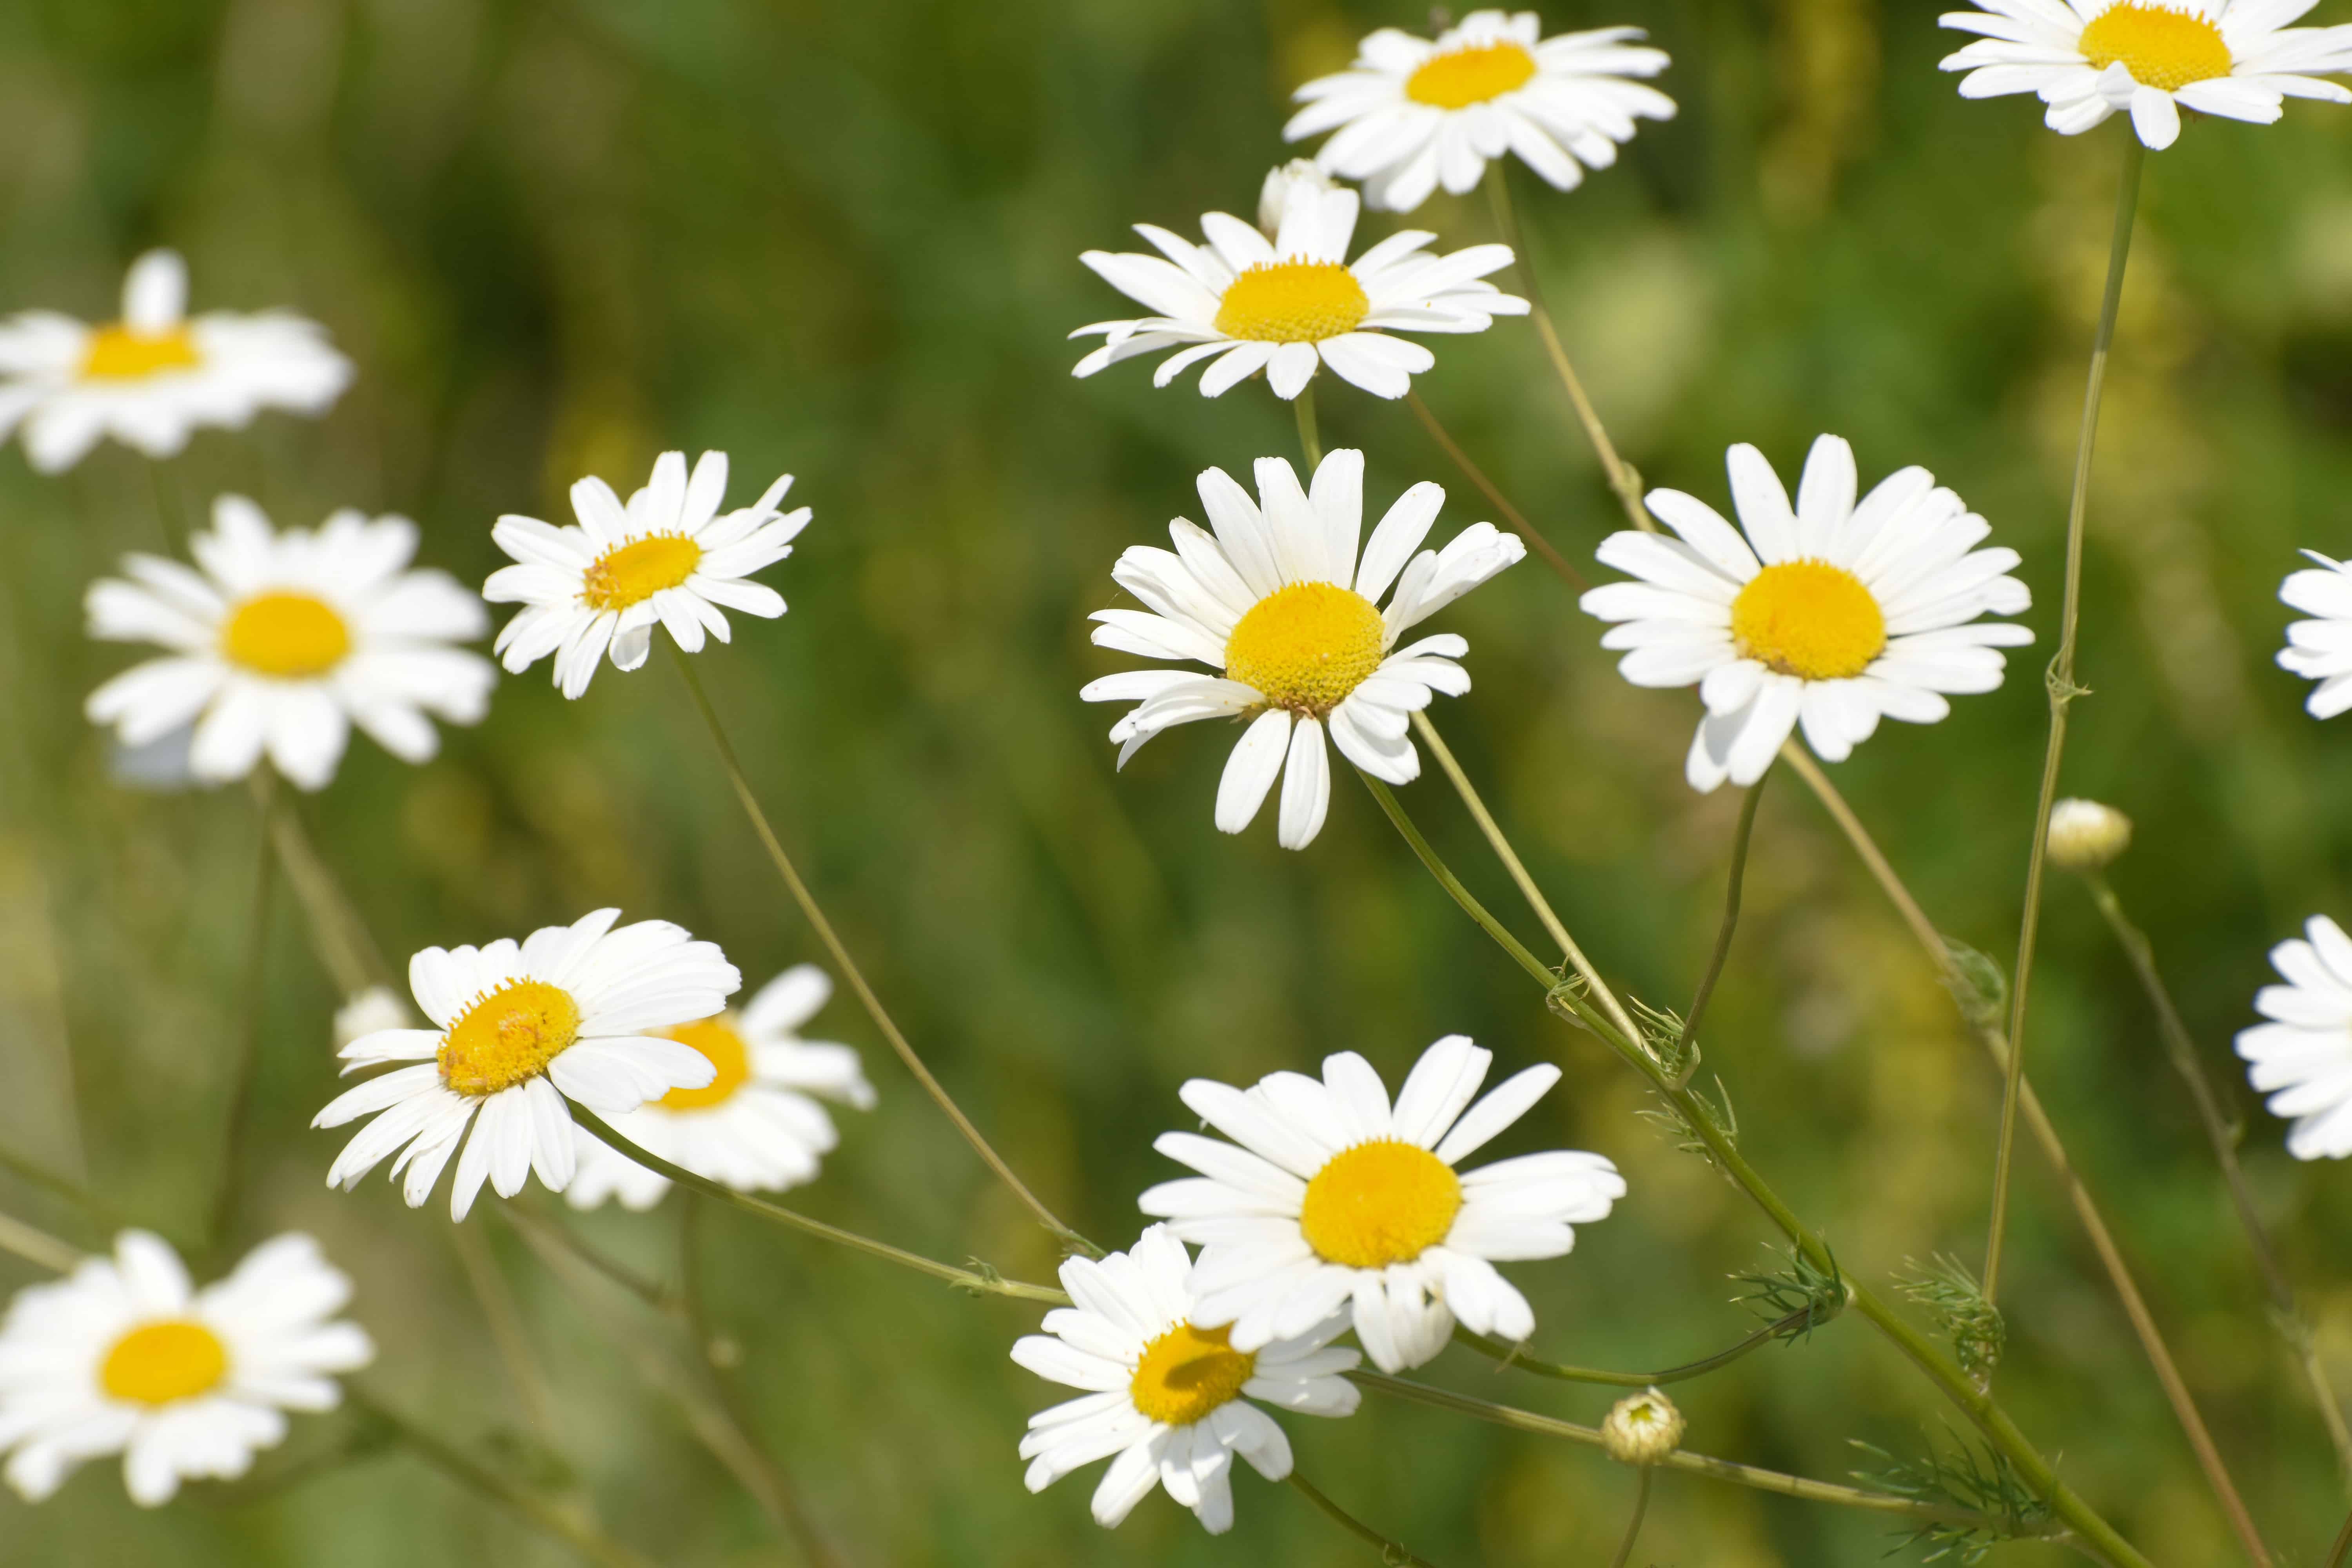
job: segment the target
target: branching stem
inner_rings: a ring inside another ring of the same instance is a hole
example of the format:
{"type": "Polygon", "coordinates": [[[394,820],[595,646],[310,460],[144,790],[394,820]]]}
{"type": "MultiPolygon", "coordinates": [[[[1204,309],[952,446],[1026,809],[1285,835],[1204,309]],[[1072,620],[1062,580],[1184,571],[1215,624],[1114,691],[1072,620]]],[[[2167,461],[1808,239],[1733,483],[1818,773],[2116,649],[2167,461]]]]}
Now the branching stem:
{"type": "Polygon", "coordinates": [[[1553,1380],[1618,1387],[1644,1388],[1691,1380],[1727,1366],[1781,1337],[1818,1323],[1822,1313],[1809,1306],[1765,1324],[1724,1351],[1701,1359],[1656,1372],[1629,1373],[1574,1366],[1543,1361],[1522,1354],[1518,1348],[1456,1325],[1453,1337],[1454,1341],[1498,1362],[1500,1369],[1517,1369],[1553,1380]]]}
{"type": "Polygon", "coordinates": [[[1406,394],[1407,404],[1428,434],[1512,527],[1513,531],[1574,591],[1580,594],[1591,585],[1579,569],[1523,515],[1440,422],[1414,387],[1406,394]]]}
{"type": "Polygon", "coordinates": [[[1755,817],[1762,790],[1770,776],[1769,768],[1745,793],[1737,824],[1730,858],[1724,910],[1713,952],[1685,1015],[1682,1037],[1687,1047],[1697,1042],[1699,1023],[1725,964],[1738,923],[1744,878],[1755,817]]]}
{"type": "Polygon", "coordinates": [[[1288,1483],[1327,1517],[1352,1535],[1380,1552],[1382,1563],[1392,1568],[1434,1568],[1430,1563],[1353,1516],[1311,1484],[1295,1468],[1287,1478],[1288,1483]]]}

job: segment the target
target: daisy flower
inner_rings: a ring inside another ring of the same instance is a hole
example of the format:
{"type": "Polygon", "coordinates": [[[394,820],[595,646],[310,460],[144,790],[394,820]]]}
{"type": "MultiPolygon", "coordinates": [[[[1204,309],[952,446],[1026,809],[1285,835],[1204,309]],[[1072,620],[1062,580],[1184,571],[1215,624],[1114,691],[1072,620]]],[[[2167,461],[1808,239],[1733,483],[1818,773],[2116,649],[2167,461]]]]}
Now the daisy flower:
{"type": "Polygon", "coordinates": [[[1627,651],[1619,670],[1637,687],[1698,686],[1706,710],[1687,758],[1686,775],[1696,790],[1755,784],[1796,727],[1823,761],[1841,762],[1887,717],[1920,723],[1939,721],[1950,710],[1944,694],[1992,691],[2001,681],[2005,660],[1996,648],[2031,643],[2032,632],[2013,623],[1976,621],[1981,614],[2014,615],[2030,607],[2028,588],[2007,574],[2020,560],[2011,549],[1972,550],[1990,531],[1988,523],[1916,465],[1890,475],[1858,503],[1855,461],[1846,441],[1825,434],[1812,446],[1793,510],[1782,484],[1757,447],[1741,443],[1727,452],[1731,489],[1745,537],[1708,505],[1679,490],[1651,491],[1649,509],[1680,538],[1626,531],[1611,535],[1597,551],[1599,560],[1637,577],[1587,592],[1580,607],[1612,626],[1601,645],[1627,651]]]}
{"type": "Polygon", "coordinates": [[[154,1235],[131,1229],[119,1235],[112,1258],[89,1258],[63,1280],[27,1287],[16,1296],[0,1328],[0,1449],[9,1450],[5,1478],[28,1500],[46,1500],[84,1461],[121,1452],[127,1489],[134,1502],[152,1508],[172,1500],[183,1479],[242,1477],[257,1450],[276,1446],[287,1434],[286,1412],[326,1412],[341,1403],[336,1376],[366,1366],[374,1346],[358,1325],[331,1320],[351,1297],[351,1283],[304,1234],[284,1234],[250,1252],[226,1279],[197,1291],[173,1248],[154,1235]]]}
{"type": "Polygon", "coordinates": [[[1564,1256],[1574,1243],[1571,1224],[1602,1220],[1626,1187],[1610,1160],[1594,1153],[1558,1151],[1513,1158],[1464,1173],[1454,1166],[1522,1116],[1561,1076],[1556,1066],[1541,1065],[1517,1074],[1472,1105],[1493,1058],[1465,1037],[1439,1039],[1413,1068],[1392,1108],[1378,1072],[1352,1051],[1326,1058],[1321,1079],[1276,1072],[1246,1091],[1210,1080],[1190,1080],[1180,1092],[1184,1103],[1233,1143],[1182,1131],[1162,1134],[1154,1148],[1202,1173],[1150,1188],[1139,1201],[1144,1213],[1168,1218],[1176,1237],[1205,1244],[1190,1279],[1198,1325],[1229,1328],[1232,1348],[1244,1352],[1303,1332],[1333,1311],[1350,1307],[1356,1334],[1375,1364],[1391,1373],[1426,1363],[1445,1346],[1456,1320],[1475,1331],[1523,1342],[1535,1329],[1530,1305],[1492,1264],[1564,1256]]]}
{"type": "Polygon", "coordinates": [[[1556,189],[1577,187],[1586,168],[1607,168],[1635,133],[1637,119],[1669,120],[1676,113],[1673,100],[1630,77],[1654,77],[1670,64],[1666,53],[1633,43],[1646,35],[1640,27],[1617,26],[1542,38],[1537,13],[1477,10],[1432,41],[1386,27],[1365,37],[1350,69],[1306,83],[1294,96],[1307,103],[1284,128],[1291,142],[1336,130],[1317,156],[1323,168],[1363,183],[1371,206],[1402,212],[1417,208],[1438,184],[1458,195],[1476,185],[1489,161],[1513,152],[1556,189]]]}
{"type": "Polygon", "coordinates": [[[1131,546],[1114,566],[1114,579],[1150,608],[1095,611],[1097,645],[1151,658],[1204,664],[1221,674],[1170,669],[1125,671],[1092,681],[1080,691],[1082,700],[1136,702],[1110,731],[1121,764],[1161,730],[1197,720],[1253,717],[1230,756],[1217,795],[1215,825],[1228,834],[1246,828],[1286,763],[1277,835],[1283,847],[1302,849],[1319,832],[1328,806],[1329,774],[1324,731],[1349,761],[1376,777],[1402,785],[1419,775],[1419,754],[1406,735],[1409,714],[1427,706],[1435,691],[1459,696],[1469,689],[1464,637],[1440,633],[1397,648],[1399,636],[1523,557],[1522,542],[1481,521],[1457,534],[1443,550],[1417,550],[1433,525],[1445,492],[1433,482],[1415,484],[1387,510],[1360,557],[1363,455],[1343,448],[1328,454],[1304,491],[1286,460],[1263,458],[1255,465],[1259,503],[1222,469],[1209,468],[1197,480],[1211,532],[1181,517],[1170,524],[1174,552],[1131,546]]]}
{"type": "Polygon", "coordinates": [[[2317,0],[1979,0],[1981,10],[1945,14],[1941,26],[1984,36],[1942,60],[1941,69],[1969,71],[1958,90],[1972,99],[2032,91],[2046,104],[2046,125],[2070,136],[2089,130],[2119,110],[2128,110],[2139,140],[2151,150],[2169,148],[2179,133],[2182,109],[2262,124],[2277,121],[2287,96],[2352,103],[2352,91],[2318,77],[2352,69],[2352,26],[2291,27],[2317,0]]]}
{"type": "Polygon", "coordinates": [[[187,270],[177,253],[159,249],[142,256],[126,275],[121,320],[94,327],[52,310],[26,311],[0,322],[0,439],[20,424],[31,465],[46,474],[68,468],[109,434],[153,459],[175,455],[201,426],[241,428],[266,407],[318,416],[332,405],[352,378],[352,363],[329,344],[323,328],[279,310],[248,316],[219,311],[186,318],[187,270]]]}
{"type": "Polygon", "coordinates": [[[2352,939],[2328,916],[2313,916],[2305,924],[2306,940],[2288,940],[2273,948],[2269,957],[2285,984],[2265,986],[2255,995],[2255,1010],[2271,1021],[2241,1031],[2235,1041],[2236,1053],[2248,1062],[2251,1087],[2271,1096],[2266,1104],[2273,1114],[2292,1121],[2285,1146],[2296,1159],[2341,1158],[2352,1152],[2352,939]]]}
{"type": "Polygon", "coordinates": [[[2315,618],[2291,623],[2286,633],[2288,646],[2279,652],[2276,662],[2291,672],[2319,683],[2307,699],[2306,709],[2314,717],[2328,720],[2352,708],[2352,565],[2307,550],[2302,552],[2318,565],[2291,573],[2283,582],[2279,596],[2288,606],[2307,612],[2315,618]]]}
{"type": "Polygon", "coordinates": [[[1293,1335],[1244,1352],[1230,1344],[1227,1330],[1197,1321],[1189,1253],[1168,1226],[1152,1226],[1129,1252],[1065,1259],[1059,1276],[1076,1305],[1046,1313],[1045,1333],[1017,1341],[1012,1359],[1042,1378],[1089,1392],[1032,1417],[1019,1454],[1030,1462],[1024,1483],[1033,1494],[1082,1466],[1116,1455],[1093,1496],[1092,1511],[1099,1524],[1115,1528],[1158,1483],[1214,1534],[1227,1531],[1233,1523],[1231,1478],[1236,1453],[1269,1481],[1289,1476],[1293,1457],[1284,1430],[1251,1400],[1308,1415],[1345,1417],[1358,1407],[1360,1391],[1342,1375],[1360,1363],[1356,1351],[1328,1346],[1347,1322],[1334,1313],[1293,1335]]]}
{"type": "MultiPolygon", "coordinates": [[[[820,1098],[870,1110],[877,1100],[854,1049],[845,1045],[802,1040],[796,1031],[824,1005],[832,985],[824,971],[804,963],[784,972],[755,994],[746,1006],[660,1032],[709,1058],[716,1076],[703,1088],[675,1088],[638,1110],[607,1118],[613,1130],[656,1155],[740,1191],[779,1191],[807,1183],[818,1173],[821,1156],[835,1149],[839,1138],[820,1098]]],[[[593,1208],[616,1194],[625,1208],[648,1209],[669,1189],[670,1182],[576,1128],[580,1167],[565,1196],[576,1208],[593,1208]]]]}
{"type": "Polygon", "coordinates": [[[1486,331],[1496,315],[1525,315],[1529,306],[1483,279],[1514,259],[1507,246],[1484,244],[1440,257],[1424,247],[1437,237],[1423,230],[1404,230],[1376,244],[1349,264],[1346,258],[1360,206],[1357,193],[1276,171],[1267,186],[1282,182],[1280,214],[1272,236],[1226,213],[1202,215],[1203,245],[1195,245],[1153,225],[1135,227],[1161,255],[1087,251],[1081,259],[1109,284],[1158,313],[1145,318],[1098,322],[1075,330],[1072,338],[1101,334],[1107,341],[1073,368],[1083,378],[1120,361],[1182,344],[1153,374],[1160,387],[1202,360],[1213,361],[1200,381],[1201,393],[1213,398],[1262,370],[1277,397],[1294,400],[1323,365],[1351,384],[1387,399],[1405,396],[1412,375],[1431,369],[1435,360],[1427,348],[1391,334],[1398,331],[1467,333],[1486,331]]]}
{"type": "Polygon", "coordinates": [[[438,750],[429,715],[467,725],[483,718],[497,671],[488,660],[454,644],[483,636],[488,616],[479,599],[441,571],[408,569],[419,535],[408,519],[338,510],[318,530],[276,531],[253,502],[233,494],[215,500],[212,531],[189,542],[195,566],[137,552],[123,560],[128,578],[98,581],[85,598],[89,634],[99,639],[160,644],[168,655],[135,667],[98,689],[85,703],[89,720],[112,728],[122,745],[137,749],[194,724],[187,765],[195,780],[212,784],[245,776],[266,756],[279,773],[308,791],[321,788],[335,773],[353,723],[404,762],[425,763],[438,750]]]}
{"type": "Polygon", "coordinates": [[[499,632],[493,647],[512,674],[552,653],[555,679],[567,699],[580,697],[607,651],[615,669],[635,670],[646,661],[656,622],[687,654],[701,650],[706,630],[724,643],[730,638],[725,609],[772,619],[785,614],[785,602],[771,587],[744,580],[791,554],[791,542],[810,522],[811,509],[776,510],[793,476],[781,476],[751,506],[720,513],[730,470],[726,453],[704,452],[689,477],[682,451],[659,457],[649,481],[624,505],[604,479],[592,477],[575,482],[570,494],[578,525],[561,527],[520,515],[502,515],[492,531],[495,542],[519,563],[495,572],[484,585],[485,599],[526,605],[499,632]]]}
{"type": "Polygon", "coordinates": [[[604,1116],[622,1115],[676,1089],[708,1089],[719,1075],[712,1059],[690,1045],[645,1033],[712,1016],[741,981],[719,948],[667,921],[646,921],[614,929],[620,911],[605,908],[570,925],[541,928],[524,942],[423,950],[410,961],[413,998],[432,1028],[388,1028],[356,1038],[339,1052],[349,1072],[388,1062],[416,1061],[355,1086],[314,1117],[313,1127],[334,1127],[374,1114],[334,1161],[326,1181],[347,1190],[391,1154],[409,1207],[421,1206],[461,1140],[466,1144],[452,1185],[452,1216],[463,1220],[486,1178],[500,1196],[512,1196],[533,1170],[550,1190],[562,1191],[574,1175],[576,1146],[566,1096],[604,1116]]]}

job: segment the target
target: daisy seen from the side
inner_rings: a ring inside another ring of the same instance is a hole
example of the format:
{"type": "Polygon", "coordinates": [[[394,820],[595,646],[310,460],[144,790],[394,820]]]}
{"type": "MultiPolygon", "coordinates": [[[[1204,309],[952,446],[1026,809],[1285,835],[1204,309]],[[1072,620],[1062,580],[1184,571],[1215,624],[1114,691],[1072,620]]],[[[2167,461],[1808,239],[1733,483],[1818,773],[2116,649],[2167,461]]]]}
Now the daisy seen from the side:
{"type": "Polygon", "coordinates": [[[2284,984],[2265,986],[2257,993],[2253,1006],[2267,1021],[2240,1032],[2235,1040],[2236,1053],[2248,1063],[2251,1087],[2270,1097],[2265,1104],[2273,1114],[2291,1121],[2285,1146],[2296,1159],[2340,1158],[2352,1153],[2352,938],[2331,918],[2317,914],[2306,922],[2305,938],[2284,941],[2271,951],[2270,959],[2284,984]]]}
{"type": "Polygon", "coordinates": [[[2289,574],[2281,585],[2279,598],[2289,606],[2307,613],[2312,618],[2289,624],[2285,646],[2277,656],[2278,664],[2292,673],[2317,682],[2306,700],[2306,709],[2314,717],[2328,720],[2352,708],[2352,565],[2307,550],[2302,552],[2316,565],[2289,574]]]}

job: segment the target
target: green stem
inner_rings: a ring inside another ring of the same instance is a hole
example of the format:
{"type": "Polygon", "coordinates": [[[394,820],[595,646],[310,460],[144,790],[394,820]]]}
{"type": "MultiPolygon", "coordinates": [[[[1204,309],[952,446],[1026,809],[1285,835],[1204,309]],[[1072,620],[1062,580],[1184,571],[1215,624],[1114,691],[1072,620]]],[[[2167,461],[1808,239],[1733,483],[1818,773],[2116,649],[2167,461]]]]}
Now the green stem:
{"type": "Polygon", "coordinates": [[[1581,573],[1547,539],[1505,495],[1437,418],[1421,396],[1417,387],[1408,391],[1405,401],[1427,433],[1512,527],[1515,532],[1574,591],[1581,594],[1591,585],[1581,573]]]}
{"type": "Polygon", "coordinates": [[[1729,1348],[1702,1359],[1656,1372],[1629,1373],[1566,1365],[1523,1355],[1518,1348],[1475,1332],[1457,1324],[1453,1340],[1497,1362],[1504,1368],[1515,1368],[1553,1380],[1618,1387],[1646,1388],[1690,1380],[1716,1371],[1790,1333],[1818,1325],[1825,1314],[1810,1306],[1763,1325],[1729,1348]]]}
{"type": "Polygon", "coordinates": [[[119,1214],[80,1184],[38,1163],[0,1146],[0,1169],[26,1183],[66,1202],[89,1219],[112,1229],[123,1228],[124,1222],[119,1214]]]}
{"type": "Polygon", "coordinates": [[[1626,1568],[1643,1526],[1651,1494],[1653,1466],[1644,1465],[1636,1467],[1638,1481],[1636,1497],[1624,1536],[1612,1561],[1611,1568],[1626,1568]]]}
{"type": "Polygon", "coordinates": [[[1292,400],[1300,443],[1309,475],[1321,465],[1323,451],[1318,433],[1314,382],[1311,378],[1297,397],[1292,400]]]}
{"type": "Polygon", "coordinates": [[[536,1250],[559,1249],[636,1298],[653,1310],[670,1317],[682,1317],[684,1307],[677,1291],[639,1273],[589,1245],[561,1222],[547,1220],[521,1205],[509,1203],[494,1205],[496,1212],[517,1228],[536,1250]]]}
{"type": "Polygon", "coordinates": [[[1289,1484],[1327,1517],[1353,1536],[1380,1552],[1382,1562],[1393,1568],[1433,1568],[1433,1564],[1351,1515],[1314,1486],[1294,1468],[1287,1479],[1289,1484]]]}
{"type": "Polygon", "coordinates": [[[314,952],[346,1001],[375,984],[394,987],[394,974],[339,881],[311,843],[294,802],[282,792],[271,792],[256,783],[255,795],[288,884],[303,908],[314,952]]]}
{"type": "Polygon", "coordinates": [[[240,1193],[244,1151],[250,1117],[250,1102],[257,1076],[264,1003],[263,977],[273,882],[273,852],[267,816],[276,787],[274,772],[265,763],[256,773],[255,797],[263,816],[257,826],[258,850],[242,978],[241,1017],[219,1175],[206,1235],[208,1249],[217,1256],[227,1245],[240,1193]]]}
{"type": "Polygon", "coordinates": [[[2352,1516],[2347,1516],[2330,1549],[2322,1568],[2344,1568],[2348,1557],[2352,1557],[2352,1516]]]}
{"type": "Polygon", "coordinates": [[[178,497],[173,494],[165,478],[165,463],[150,459],[146,465],[150,473],[155,501],[158,526],[167,556],[177,557],[185,553],[188,531],[184,509],[178,497]]]}
{"type": "Polygon", "coordinates": [[[0,1249],[41,1268],[60,1274],[69,1273],[85,1257],[80,1250],[12,1215],[0,1213],[0,1249]]]}
{"type": "Polygon", "coordinates": [[[1744,878],[1754,821],[1762,789],[1770,775],[1769,768],[1745,794],[1736,828],[1727,879],[1725,907],[1714,949],[1684,1020],[1683,1039],[1687,1046],[1696,1047],[1700,1021],[1727,960],[1738,919],[1744,878]]]}

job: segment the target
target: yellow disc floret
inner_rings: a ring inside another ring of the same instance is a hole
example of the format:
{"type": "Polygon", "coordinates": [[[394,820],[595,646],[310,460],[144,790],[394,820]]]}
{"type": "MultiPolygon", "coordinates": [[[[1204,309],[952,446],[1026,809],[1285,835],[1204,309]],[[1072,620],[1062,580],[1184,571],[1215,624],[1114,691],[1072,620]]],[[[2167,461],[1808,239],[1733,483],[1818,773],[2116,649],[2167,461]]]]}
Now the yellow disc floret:
{"type": "Polygon", "coordinates": [[[1351,1268],[1376,1268],[1412,1259],[1446,1237],[1463,1202],[1460,1180],[1452,1168],[1425,1149],[1396,1140],[1379,1140],[1354,1145],[1329,1160],[1307,1184],[1301,1210],[1301,1229],[1308,1244],[1327,1261],[1351,1268]]]}
{"type": "Polygon", "coordinates": [[[1871,591],[1850,572],[1821,561],[1801,560],[1766,567],[1740,591],[1732,606],[1731,627],[1739,653],[1779,672],[1812,680],[1848,679],[1861,675],[1887,646],[1885,616],[1871,591]]]}
{"type": "Polygon", "coordinates": [[[1243,1387],[1254,1374],[1255,1356],[1230,1349],[1230,1326],[1202,1330],[1186,1321],[1168,1331],[1147,1344],[1130,1383],[1130,1398],[1138,1410],[1150,1419],[1174,1426],[1193,1425],[1240,1394],[1243,1387]]]}
{"type": "Polygon", "coordinates": [[[2126,0],[2097,16],[2081,33],[2077,47],[2092,67],[2102,69],[2120,61],[2139,84],[2172,91],[2197,81],[2231,76],[2233,67],[2231,53],[2218,26],[2201,15],[2164,5],[2126,0]]]}
{"type": "Polygon", "coordinates": [[[691,1047],[712,1063],[717,1074],[710,1084],[701,1089],[672,1088],[655,1103],[669,1110],[705,1110],[720,1104],[731,1098],[751,1078],[750,1052],[745,1042],[725,1015],[681,1026],[666,1031],[667,1037],[691,1047]]]}
{"type": "Polygon", "coordinates": [[[475,1097],[492,1095],[538,1076],[556,1056],[574,1043],[581,1021],[579,1007],[568,991],[538,980],[515,980],[478,997],[447,1031],[436,1054],[442,1082],[454,1092],[475,1097]]]}
{"type": "Polygon", "coordinates": [[[352,640],[348,625],[337,610],[314,595],[297,592],[273,591],[256,595],[240,604],[226,623],[221,635],[221,651],[228,660],[254,673],[275,679],[298,679],[316,678],[334,668],[350,652],[352,640]]]}
{"type": "Polygon", "coordinates": [[[90,333],[80,370],[83,380],[129,381],[170,372],[194,369],[202,360],[186,326],[175,326],[157,333],[142,333],[120,322],[99,327],[90,333]]]}
{"type": "Polygon", "coordinates": [[[1457,110],[1493,100],[1521,87],[1537,76],[1538,66],[1530,52],[1516,42],[1502,41],[1435,54],[1412,71],[1405,82],[1404,93],[1412,101],[1442,109],[1457,110]]]}
{"type": "Polygon", "coordinates": [[[654,535],[612,549],[589,566],[584,574],[581,598],[597,610],[622,610],[646,600],[659,591],[682,585],[699,566],[703,552],[696,540],[679,535],[654,535]]]}
{"type": "Polygon", "coordinates": [[[1328,583],[1297,583],[1282,588],[1255,604],[1235,626],[1225,648],[1227,678],[1258,689],[1270,706],[1320,718],[1329,712],[1380,666],[1385,654],[1385,627],[1380,612],[1369,600],[1349,589],[1328,583]]]}
{"type": "Polygon", "coordinates": [[[1293,259],[1256,264],[1242,271],[1224,291],[1213,323],[1217,331],[1234,339],[1279,342],[1315,342],[1354,331],[1370,312],[1370,300],[1360,282],[1346,266],[1339,262],[1293,259]]]}
{"type": "Polygon", "coordinates": [[[100,1384],[110,1397],[157,1407],[199,1395],[219,1385],[228,1372],[228,1353],[217,1335],[204,1324],[188,1320],[166,1320],[146,1322],[128,1331],[114,1342],[100,1368],[100,1384]]]}

